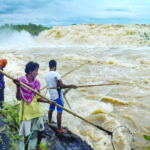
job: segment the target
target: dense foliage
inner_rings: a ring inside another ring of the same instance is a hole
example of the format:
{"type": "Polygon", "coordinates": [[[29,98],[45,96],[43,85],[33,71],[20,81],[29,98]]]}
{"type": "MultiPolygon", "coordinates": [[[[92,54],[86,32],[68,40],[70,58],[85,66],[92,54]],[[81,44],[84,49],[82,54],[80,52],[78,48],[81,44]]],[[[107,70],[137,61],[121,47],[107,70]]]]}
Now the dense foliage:
{"type": "MultiPolygon", "coordinates": [[[[148,141],[150,141],[150,136],[146,135],[144,135],[144,139],[148,141]]],[[[148,145],[147,150],[150,150],[150,146],[149,147],[148,145]]]]}
{"type": "Polygon", "coordinates": [[[11,30],[15,30],[19,31],[19,32],[23,30],[27,31],[33,35],[38,35],[39,33],[39,32],[50,29],[52,28],[45,27],[41,25],[37,25],[30,23],[27,25],[18,25],[6,24],[2,26],[0,26],[0,30],[4,30],[7,29],[11,30]]]}
{"type": "MultiPolygon", "coordinates": [[[[19,105],[15,103],[13,104],[15,105],[12,105],[8,103],[4,103],[3,107],[4,105],[4,107],[0,109],[0,113],[4,118],[4,120],[3,120],[5,124],[4,128],[5,132],[5,133],[11,142],[11,144],[12,146],[16,144],[16,141],[20,140],[20,138],[18,134],[19,126],[19,105]]],[[[0,140],[0,144],[3,144],[1,143],[2,141],[0,140]]]]}

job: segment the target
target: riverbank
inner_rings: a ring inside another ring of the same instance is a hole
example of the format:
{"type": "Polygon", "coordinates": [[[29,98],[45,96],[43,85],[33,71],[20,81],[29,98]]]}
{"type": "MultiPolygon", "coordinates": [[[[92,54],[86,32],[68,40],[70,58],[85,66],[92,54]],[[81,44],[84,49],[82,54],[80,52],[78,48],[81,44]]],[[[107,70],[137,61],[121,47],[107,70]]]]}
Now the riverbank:
{"type": "MultiPolygon", "coordinates": [[[[67,131],[67,133],[59,134],[61,133],[57,132],[57,124],[55,123],[50,126],[49,127],[45,117],[45,129],[43,133],[43,137],[41,145],[41,149],[46,150],[85,150],[93,150],[90,146],[77,135],[73,133],[66,128],[65,128],[67,131]]],[[[23,144],[22,139],[24,138],[20,137],[21,138],[17,140],[12,138],[9,138],[8,133],[9,132],[10,134],[11,132],[11,130],[8,131],[8,128],[9,124],[6,125],[5,119],[1,114],[0,117],[0,150],[19,150],[23,148],[23,144]],[[16,144],[14,144],[14,139],[15,141],[16,144]]],[[[37,136],[37,131],[34,131],[30,139],[29,145],[29,149],[35,149],[35,147],[37,136]]],[[[18,134],[18,131],[16,131],[16,134],[18,134]]],[[[15,133],[13,132],[12,132],[13,135],[15,133]]]]}

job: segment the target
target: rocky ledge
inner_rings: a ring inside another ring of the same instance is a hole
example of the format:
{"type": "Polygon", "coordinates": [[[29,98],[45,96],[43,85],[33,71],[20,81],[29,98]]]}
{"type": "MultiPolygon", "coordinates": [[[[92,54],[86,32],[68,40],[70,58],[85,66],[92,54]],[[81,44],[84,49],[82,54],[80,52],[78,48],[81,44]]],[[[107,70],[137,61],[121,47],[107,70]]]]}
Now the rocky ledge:
{"type": "MultiPolygon", "coordinates": [[[[42,143],[44,143],[44,148],[42,148],[40,149],[47,150],[93,150],[90,146],[77,135],[76,135],[70,131],[66,128],[65,128],[67,131],[67,133],[59,133],[57,130],[57,125],[56,123],[52,123],[54,124],[48,126],[48,125],[45,121],[45,129],[43,133],[42,143]]],[[[12,141],[10,141],[14,139],[9,139],[7,136],[6,131],[8,132],[7,128],[4,122],[3,121],[4,118],[1,115],[0,118],[0,150],[7,150],[20,149],[20,146],[18,146],[18,143],[20,143],[20,140],[16,141],[16,145],[13,145],[12,147],[12,141]]],[[[30,150],[33,149],[35,149],[35,143],[37,135],[37,132],[35,131],[32,136],[30,140],[29,147],[30,150]]]]}

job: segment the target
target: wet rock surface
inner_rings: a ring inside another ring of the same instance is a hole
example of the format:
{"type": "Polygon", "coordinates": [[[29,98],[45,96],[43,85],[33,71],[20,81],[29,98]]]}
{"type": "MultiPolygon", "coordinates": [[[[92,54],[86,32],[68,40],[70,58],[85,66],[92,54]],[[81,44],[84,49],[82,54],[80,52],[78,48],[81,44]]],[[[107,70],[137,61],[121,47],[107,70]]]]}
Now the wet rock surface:
{"type": "Polygon", "coordinates": [[[46,135],[46,141],[48,142],[47,147],[48,149],[55,150],[92,150],[92,148],[78,136],[74,134],[66,128],[65,128],[67,131],[67,133],[59,133],[57,130],[57,125],[58,124],[54,123],[53,124],[49,126],[46,123],[45,126],[45,130],[43,135],[46,135]]]}
{"type": "MultiPolygon", "coordinates": [[[[47,150],[93,150],[90,146],[77,135],[76,135],[70,131],[66,128],[63,128],[67,130],[67,132],[65,133],[59,133],[57,130],[57,125],[58,124],[54,123],[50,125],[48,125],[45,121],[45,129],[43,133],[43,136],[42,141],[44,144],[47,150]]],[[[6,132],[6,128],[5,130],[1,130],[5,127],[4,121],[3,123],[3,118],[4,117],[0,116],[0,140],[0,150],[10,150],[15,149],[13,148],[11,146],[11,142],[7,136],[5,132],[6,132]]],[[[30,145],[32,145],[33,142],[31,141],[36,141],[37,137],[37,131],[34,131],[33,135],[31,137],[30,141],[30,145]]],[[[30,148],[28,149],[34,149],[33,147],[29,146],[30,148]]],[[[20,149],[19,147],[18,150],[20,149]]],[[[35,145],[34,143],[33,145],[35,145]]],[[[17,147],[17,145],[15,146],[17,147]]],[[[18,142],[19,144],[19,141],[18,142]]]]}
{"type": "Polygon", "coordinates": [[[3,123],[4,117],[0,115],[0,150],[4,150],[7,149],[5,150],[9,149],[9,146],[11,142],[10,141],[6,134],[6,130],[7,130],[5,126],[5,125],[4,121],[3,123]]]}

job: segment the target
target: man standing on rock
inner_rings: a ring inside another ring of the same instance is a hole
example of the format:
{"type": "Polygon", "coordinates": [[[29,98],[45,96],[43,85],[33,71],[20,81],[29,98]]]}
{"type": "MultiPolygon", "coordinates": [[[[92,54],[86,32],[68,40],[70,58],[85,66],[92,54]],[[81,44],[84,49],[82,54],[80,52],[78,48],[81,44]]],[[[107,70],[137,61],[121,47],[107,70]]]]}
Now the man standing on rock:
{"type": "Polygon", "coordinates": [[[24,137],[24,144],[25,150],[28,150],[28,145],[30,137],[31,134],[33,130],[38,130],[36,149],[37,150],[41,149],[40,148],[40,144],[42,139],[42,133],[44,129],[43,113],[41,109],[40,104],[39,102],[48,103],[50,103],[49,102],[41,98],[33,92],[24,87],[20,85],[20,81],[28,86],[34,90],[38,92],[40,92],[40,83],[36,78],[36,77],[38,73],[39,66],[37,63],[33,62],[30,62],[26,64],[26,66],[25,71],[26,75],[14,80],[14,82],[17,86],[16,98],[20,101],[20,113],[19,117],[20,123],[20,128],[19,135],[25,136],[24,137]]]}
{"type": "MultiPolygon", "coordinates": [[[[0,73],[0,107],[2,107],[2,103],[4,102],[4,92],[5,84],[4,79],[4,75],[0,73]]],[[[7,60],[5,59],[1,59],[0,62],[0,70],[1,70],[4,71],[2,70],[6,67],[7,63],[7,60]]]]}
{"type": "MultiPolygon", "coordinates": [[[[49,63],[49,67],[50,71],[45,75],[45,78],[47,85],[48,88],[52,87],[56,87],[56,89],[49,89],[50,99],[57,103],[57,104],[62,106],[63,108],[64,104],[63,106],[63,101],[61,95],[61,88],[78,88],[74,85],[67,85],[63,84],[62,80],[61,82],[61,77],[59,73],[57,72],[56,71],[57,64],[55,60],[50,60],[49,63]]],[[[63,133],[68,132],[66,130],[62,129],[61,124],[62,119],[62,115],[63,109],[62,109],[58,107],[57,108],[57,123],[58,127],[57,131],[60,133],[63,133]]],[[[55,111],[55,106],[53,106],[50,104],[48,115],[49,123],[50,125],[52,122],[52,116],[54,109],[55,111]]]]}

